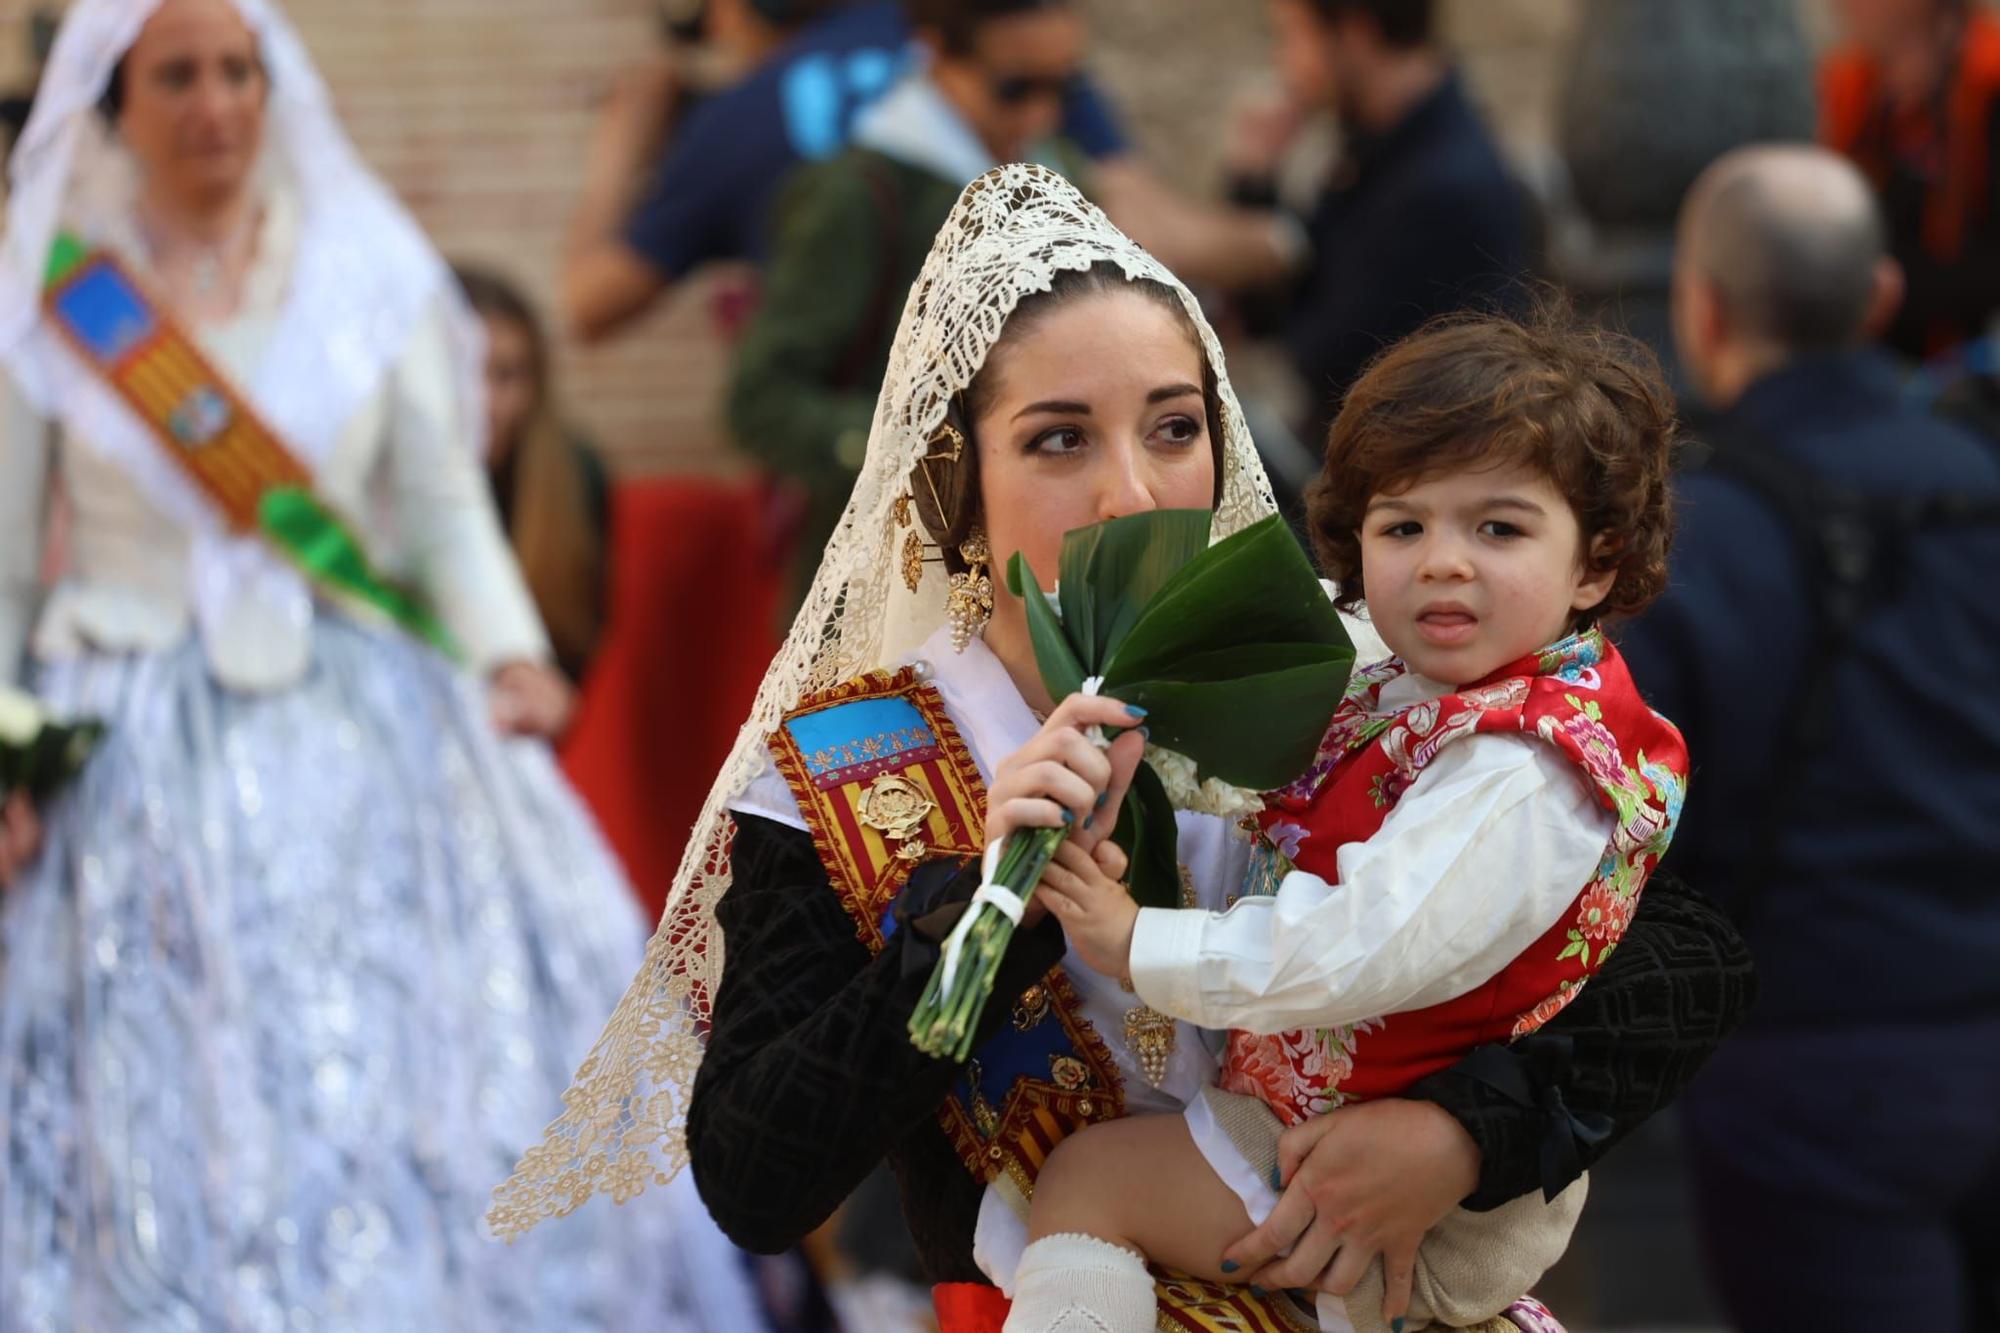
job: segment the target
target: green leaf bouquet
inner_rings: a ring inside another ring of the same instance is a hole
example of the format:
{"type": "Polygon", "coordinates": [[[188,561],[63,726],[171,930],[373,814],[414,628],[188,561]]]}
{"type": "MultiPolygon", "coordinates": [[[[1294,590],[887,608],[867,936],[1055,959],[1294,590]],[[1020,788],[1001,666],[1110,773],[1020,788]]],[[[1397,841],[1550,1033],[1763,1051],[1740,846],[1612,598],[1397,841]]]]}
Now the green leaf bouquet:
{"type": "MultiPolygon", "coordinates": [[[[1048,598],[1021,554],[1009,562],[1009,586],[1024,602],[1038,667],[1051,698],[1098,692],[1143,710],[1150,743],[1121,808],[1113,838],[1129,854],[1131,892],[1141,905],[1173,907],[1181,897],[1175,810],[1196,809],[1229,816],[1259,809],[1255,793],[1289,784],[1309,767],[1348,678],[1355,652],[1305,555],[1279,518],[1268,518],[1211,545],[1206,510],[1159,510],[1113,519],[1065,535],[1056,594],[1048,598]]],[[[987,853],[981,891],[954,928],[908,1027],[914,1046],[934,1056],[965,1060],[1019,915],[1005,909],[1027,901],[1069,828],[1019,829],[987,853]]]]}

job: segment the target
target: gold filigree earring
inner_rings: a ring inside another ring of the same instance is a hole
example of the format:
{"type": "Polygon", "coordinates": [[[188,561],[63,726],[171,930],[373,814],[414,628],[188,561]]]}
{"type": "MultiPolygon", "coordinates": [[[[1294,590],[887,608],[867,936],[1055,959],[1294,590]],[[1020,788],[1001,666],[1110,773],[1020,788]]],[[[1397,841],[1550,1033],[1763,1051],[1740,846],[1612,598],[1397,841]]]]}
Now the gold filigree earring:
{"type": "Polygon", "coordinates": [[[989,568],[991,553],[984,533],[976,529],[957,549],[967,567],[966,571],[950,575],[946,607],[954,650],[961,654],[971,639],[981,633],[993,614],[994,594],[989,568]]]}
{"type": "Polygon", "coordinates": [[[912,525],[913,496],[906,493],[897,497],[894,506],[895,521],[898,528],[906,529],[901,548],[901,575],[908,589],[913,593],[917,591],[921,581],[925,559],[925,544],[920,534],[912,525]]]}

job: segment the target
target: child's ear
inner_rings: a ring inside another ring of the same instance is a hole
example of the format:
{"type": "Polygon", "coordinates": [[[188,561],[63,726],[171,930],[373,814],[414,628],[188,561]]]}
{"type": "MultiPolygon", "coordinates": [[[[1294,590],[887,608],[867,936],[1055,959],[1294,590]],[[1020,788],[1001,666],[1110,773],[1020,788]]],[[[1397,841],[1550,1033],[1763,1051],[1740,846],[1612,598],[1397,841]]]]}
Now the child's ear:
{"type": "Polygon", "coordinates": [[[1615,558],[1623,542],[1613,533],[1606,531],[1596,534],[1590,541],[1587,555],[1581,564],[1572,601],[1572,610],[1583,611],[1598,606],[1608,597],[1619,576],[1615,558]]]}

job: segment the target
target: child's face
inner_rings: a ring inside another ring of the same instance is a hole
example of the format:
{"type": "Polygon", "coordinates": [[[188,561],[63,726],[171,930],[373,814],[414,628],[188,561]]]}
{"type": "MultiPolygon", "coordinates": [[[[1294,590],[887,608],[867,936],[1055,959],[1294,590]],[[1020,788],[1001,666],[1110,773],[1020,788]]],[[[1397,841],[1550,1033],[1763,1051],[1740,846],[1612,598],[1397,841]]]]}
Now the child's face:
{"type": "Polygon", "coordinates": [[[1370,617],[1389,648],[1419,674],[1452,685],[1468,684],[1566,635],[1573,613],[1598,604],[1609,593],[1616,571],[1593,573],[1584,569],[1582,535],[1573,510],[1549,478],[1529,466],[1513,465],[1425,478],[1400,491],[1378,493],[1370,499],[1361,528],[1362,575],[1370,617]]]}

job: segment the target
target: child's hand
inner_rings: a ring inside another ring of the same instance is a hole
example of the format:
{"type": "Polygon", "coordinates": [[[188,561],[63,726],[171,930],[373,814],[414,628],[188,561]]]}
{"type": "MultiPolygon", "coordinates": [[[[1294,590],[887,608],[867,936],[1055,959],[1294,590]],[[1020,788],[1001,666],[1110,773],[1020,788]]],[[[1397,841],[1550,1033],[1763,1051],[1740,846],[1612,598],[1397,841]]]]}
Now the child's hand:
{"type": "Polygon", "coordinates": [[[1033,900],[1047,903],[1050,911],[1063,925],[1071,948],[1088,967],[1115,979],[1126,978],[1138,907],[1121,881],[1129,865],[1123,851],[1107,839],[1087,851],[1073,840],[1064,840],[1045,870],[1033,900]]]}

